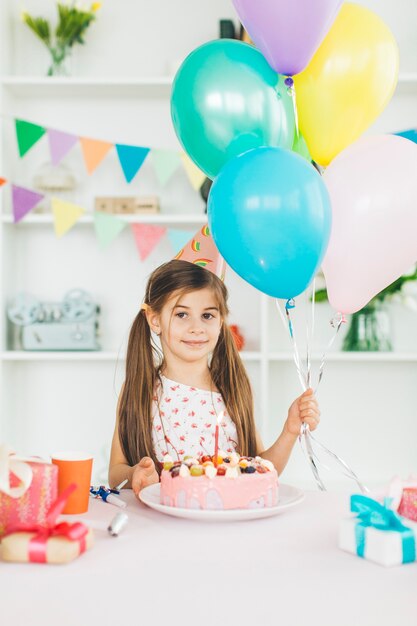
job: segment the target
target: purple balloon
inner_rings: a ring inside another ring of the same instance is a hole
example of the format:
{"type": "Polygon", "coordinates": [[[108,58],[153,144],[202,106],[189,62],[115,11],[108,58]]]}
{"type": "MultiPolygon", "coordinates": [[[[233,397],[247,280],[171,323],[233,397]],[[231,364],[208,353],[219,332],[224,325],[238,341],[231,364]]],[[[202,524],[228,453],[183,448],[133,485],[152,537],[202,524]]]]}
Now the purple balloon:
{"type": "Polygon", "coordinates": [[[241,21],[251,38],[273,69],[280,74],[292,76],[300,72],[306,67],[330,28],[344,0],[232,0],[241,21]]]}

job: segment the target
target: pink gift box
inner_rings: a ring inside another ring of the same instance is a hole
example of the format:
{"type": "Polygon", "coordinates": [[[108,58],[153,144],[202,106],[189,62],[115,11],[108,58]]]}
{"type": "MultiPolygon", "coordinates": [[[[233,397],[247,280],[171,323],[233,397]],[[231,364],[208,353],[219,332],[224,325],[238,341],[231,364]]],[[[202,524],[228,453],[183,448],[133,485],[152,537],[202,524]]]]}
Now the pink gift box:
{"type": "MultiPolygon", "coordinates": [[[[18,525],[32,525],[37,524],[44,525],[46,521],[46,517],[51,504],[57,499],[57,491],[58,469],[55,465],[49,463],[30,461],[24,461],[30,469],[32,473],[32,479],[29,486],[23,495],[15,498],[5,493],[0,490],[0,537],[18,525]]],[[[21,482],[10,469],[9,474],[10,488],[18,487],[21,482]]]]}
{"type": "Polygon", "coordinates": [[[415,521],[417,521],[417,487],[411,487],[407,488],[404,488],[402,492],[402,496],[398,510],[399,514],[408,519],[415,521]]]}

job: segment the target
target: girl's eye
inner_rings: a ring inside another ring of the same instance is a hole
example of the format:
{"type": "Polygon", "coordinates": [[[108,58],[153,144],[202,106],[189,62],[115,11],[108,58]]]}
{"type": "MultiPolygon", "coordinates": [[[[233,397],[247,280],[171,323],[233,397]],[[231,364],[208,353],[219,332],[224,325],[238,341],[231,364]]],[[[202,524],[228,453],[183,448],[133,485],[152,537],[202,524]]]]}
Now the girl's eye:
{"type": "Polygon", "coordinates": [[[187,313],[183,311],[184,312],[180,312],[175,315],[181,319],[184,319],[187,315],[187,313]]]}
{"type": "Polygon", "coordinates": [[[210,313],[204,313],[203,315],[203,319],[208,320],[210,320],[214,318],[214,316],[210,313]]]}

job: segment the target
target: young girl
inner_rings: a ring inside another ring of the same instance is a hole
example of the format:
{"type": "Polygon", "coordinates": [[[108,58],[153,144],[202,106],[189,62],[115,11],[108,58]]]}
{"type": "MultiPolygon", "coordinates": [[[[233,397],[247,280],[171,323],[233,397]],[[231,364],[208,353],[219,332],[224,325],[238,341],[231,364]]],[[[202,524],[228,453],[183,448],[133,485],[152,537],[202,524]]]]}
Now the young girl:
{"type": "Polygon", "coordinates": [[[116,425],[112,445],[109,473],[109,486],[114,487],[125,479],[136,495],[146,486],[158,482],[161,463],[167,454],[176,459],[188,455],[212,454],[214,449],[214,434],[218,417],[222,410],[219,444],[220,449],[239,452],[243,456],[261,456],[272,461],[279,475],[285,467],[303,422],[313,431],[318,424],[320,412],[312,390],[308,390],[292,403],[281,434],[271,447],[265,451],[255,426],[251,386],[227,323],[227,290],[223,282],[212,272],[188,261],[172,260],[157,268],[150,277],[147,287],[145,301],[133,323],[128,341],[125,382],[119,400],[116,425]],[[152,332],[159,337],[162,354],[152,339],[152,332]]]}

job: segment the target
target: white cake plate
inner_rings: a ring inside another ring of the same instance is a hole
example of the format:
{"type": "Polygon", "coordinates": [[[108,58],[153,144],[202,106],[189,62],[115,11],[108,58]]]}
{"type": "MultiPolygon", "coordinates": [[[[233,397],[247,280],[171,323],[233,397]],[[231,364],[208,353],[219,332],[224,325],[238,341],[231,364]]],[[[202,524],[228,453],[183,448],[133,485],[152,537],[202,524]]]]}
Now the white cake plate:
{"type": "Polygon", "coordinates": [[[280,514],[289,508],[298,504],[304,499],[304,492],[298,488],[280,483],[279,488],[279,501],[276,506],[267,508],[251,509],[213,510],[189,509],[173,507],[161,504],[160,499],[160,484],[154,484],[145,488],[140,492],[139,497],[142,502],[151,508],[168,515],[187,519],[205,521],[240,521],[264,518],[280,514]]]}

